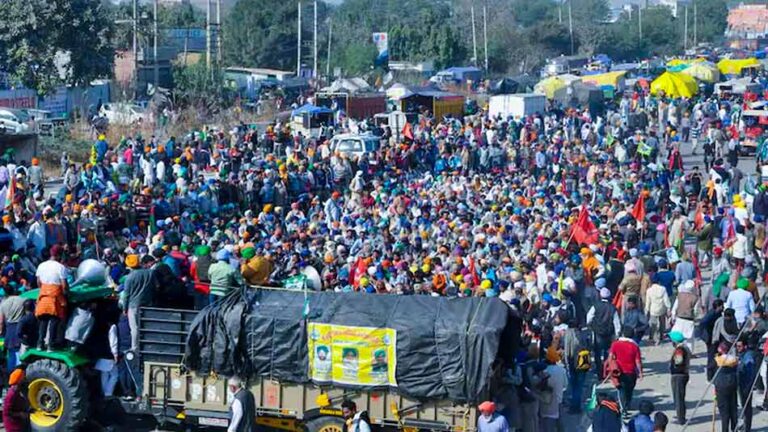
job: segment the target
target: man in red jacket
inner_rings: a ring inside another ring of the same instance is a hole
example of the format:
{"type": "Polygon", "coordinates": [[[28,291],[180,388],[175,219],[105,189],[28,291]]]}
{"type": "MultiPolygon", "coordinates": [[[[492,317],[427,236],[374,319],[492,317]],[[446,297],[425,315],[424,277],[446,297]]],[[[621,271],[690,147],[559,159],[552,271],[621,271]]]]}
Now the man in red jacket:
{"type": "Polygon", "coordinates": [[[621,395],[621,401],[625,417],[628,417],[628,412],[637,380],[643,378],[641,354],[638,344],[632,338],[634,335],[634,329],[625,326],[622,330],[622,337],[612,343],[609,351],[609,355],[614,355],[617,363],[621,372],[619,379],[619,388],[621,395]]]}

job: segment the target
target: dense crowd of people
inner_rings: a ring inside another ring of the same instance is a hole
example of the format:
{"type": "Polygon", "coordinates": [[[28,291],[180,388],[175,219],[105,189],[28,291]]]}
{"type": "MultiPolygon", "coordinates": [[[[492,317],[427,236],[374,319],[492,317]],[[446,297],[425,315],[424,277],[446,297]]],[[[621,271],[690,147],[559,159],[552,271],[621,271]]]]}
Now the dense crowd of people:
{"type": "Polygon", "coordinates": [[[638,90],[603,110],[549,106],[546,112],[524,118],[432,118],[427,112],[403,131],[362,121],[354,127],[380,136],[380,147],[356,156],[334,146],[331,137],[345,127],[325,128],[319,137],[302,136],[280,122],[259,130],[240,124],[226,130],[207,128],[182,137],[130,136],[112,144],[100,135],[87,162],[78,163],[62,156],[63,187],[55,194],[46,193],[46,179],[38,161],[17,161],[12,151],[1,156],[0,185],[6,204],[0,232],[1,274],[0,328],[5,332],[11,370],[28,347],[53,348],[70,341],[66,293],[73,279],[68,270],[91,258],[103,263],[120,298],[119,308],[95,311],[107,322],[89,336],[95,343],[83,343],[101,360],[104,394],[131,385],[119,372],[121,355],[138,347],[136,316],[139,307],[153,305],[200,308],[243,285],[277,287],[297,276],[313,289],[374,294],[499,297],[525,318],[524,344],[504,383],[513,389],[497,402],[511,429],[534,432],[556,430],[563,404],[574,413],[583,410],[587,378],[593,372],[621,390],[619,398],[601,395],[594,418],[609,424],[612,417],[640,408],[633,421],[654,424],[646,403],[633,404],[633,387],[643,374],[640,344],[673,341],[670,369],[678,422],[686,423],[685,391],[696,338],[703,339],[709,361],[708,378],[714,378],[723,425],[751,412],[737,413],[736,394],[748,400],[763,353],[760,341],[768,326],[757,287],[763,280],[768,191],[753,174],[739,169],[740,138],[746,126],[739,115],[743,108],[741,98],[667,99],[638,90]],[[682,152],[704,151],[703,167],[683,163],[682,152]],[[33,287],[42,289],[36,305],[17,296],[33,287]]]}

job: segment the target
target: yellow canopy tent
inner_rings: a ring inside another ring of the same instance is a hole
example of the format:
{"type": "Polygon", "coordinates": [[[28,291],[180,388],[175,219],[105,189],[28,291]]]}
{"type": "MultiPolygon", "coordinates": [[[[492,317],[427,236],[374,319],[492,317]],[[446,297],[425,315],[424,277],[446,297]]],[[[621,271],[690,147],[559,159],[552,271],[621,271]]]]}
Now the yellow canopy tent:
{"type": "Polygon", "coordinates": [[[619,91],[624,91],[625,81],[624,76],[626,75],[626,71],[615,71],[599,74],[582,76],[581,82],[593,84],[598,87],[610,86],[619,91]]]}
{"type": "Polygon", "coordinates": [[[719,81],[720,75],[718,68],[713,64],[709,62],[697,62],[692,64],[688,67],[680,72],[704,82],[713,83],[719,81]]]}
{"type": "Polygon", "coordinates": [[[544,79],[538,83],[534,87],[534,92],[539,93],[545,94],[548,99],[554,98],[555,92],[567,86],[567,83],[563,80],[557,77],[549,77],[544,79]]]}
{"type": "Polygon", "coordinates": [[[761,64],[758,59],[754,58],[749,58],[745,59],[723,59],[718,62],[717,66],[720,72],[725,75],[738,75],[742,73],[742,69],[749,67],[758,66],[761,64]]]}
{"type": "Polygon", "coordinates": [[[698,86],[694,78],[679,72],[665,72],[652,82],[650,88],[651,94],[655,95],[662,92],[667,96],[675,98],[684,97],[692,97],[698,92],[698,86]]]}

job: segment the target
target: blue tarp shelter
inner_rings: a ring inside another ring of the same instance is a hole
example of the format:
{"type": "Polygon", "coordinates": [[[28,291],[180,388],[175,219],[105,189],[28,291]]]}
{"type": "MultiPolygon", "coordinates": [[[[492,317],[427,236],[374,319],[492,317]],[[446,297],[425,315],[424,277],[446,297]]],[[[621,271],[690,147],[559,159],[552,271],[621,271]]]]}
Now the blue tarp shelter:
{"type": "Polygon", "coordinates": [[[291,115],[294,116],[305,115],[305,114],[310,116],[320,114],[332,114],[334,110],[324,107],[320,107],[310,104],[306,104],[292,111],[291,115]]]}
{"type": "Polygon", "coordinates": [[[469,66],[471,67],[451,67],[440,72],[443,73],[451,73],[455,81],[464,82],[470,80],[474,82],[480,81],[482,77],[482,70],[476,67],[469,66]]]}

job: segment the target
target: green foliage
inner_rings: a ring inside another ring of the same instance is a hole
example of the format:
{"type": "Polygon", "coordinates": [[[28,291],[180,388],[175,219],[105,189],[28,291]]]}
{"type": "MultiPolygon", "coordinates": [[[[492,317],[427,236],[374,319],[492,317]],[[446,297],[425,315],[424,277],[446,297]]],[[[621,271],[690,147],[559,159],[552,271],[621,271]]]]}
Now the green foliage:
{"type": "Polygon", "coordinates": [[[386,0],[373,5],[367,0],[346,0],[333,13],[331,17],[334,28],[333,44],[342,51],[340,66],[349,74],[370,69],[376,55],[371,39],[374,32],[389,32],[389,53],[391,59],[402,61],[418,61],[433,60],[438,67],[446,66],[465,61],[465,48],[461,42],[461,35],[451,26],[451,7],[446,1],[408,0],[386,0]],[[373,55],[368,57],[369,48],[373,55]],[[350,50],[357,55],[349,55],[350,50]],[[343,48],[356,45],[356,48],[343,48]]]}
{"type": "Polygon", "coordinates": [[[189,3],[178,3],[180,4],[162,5],[158,8],[158,26],[163,29],[178,28],[204,28],[206,19],[204,12],[196,8],[189,3]]]}
{"type": "MultiPolygon", "coordinates": [[[[523,27],[530,27],[541,24],[543,22],[557,20],[559,16],[558,7],[558,3],[553,0],[540,0],[536,1],[524,0],[512,0],[511,5],[511,10],[514,11],[514,17],[516,22],[523,27]]],[[[564,16],[567,18],[567,12],[564,12],[564,16]]]]}
{"type": "MultiPolygon", "coordinates": [[[[230,11],[224,24],[223,38],[225,63],[231,65],[289,70],[295,69],[296,60],[297,0],[239,0],[230,11]]],[[[311,27],[311,8],[304,8],[303,13],[303,23],[311,27]]],[[[319,16],[322,17],[326,7],[323,2],[318,2],[319,16]]],[[[311,40],[310,36],[304,35],[305,41],[311,40]]]]}
{"type": "Polygon", "coordinates": [[[112,25],[108,12],[98,0],[7,0],[0,3],[0,53],[0,62],[13,78],[27,87],[35,89],[41,94],[45,94],[61,82],[74,85],[86,83],[98,77],[110,76],[115,50],[110,42],[112,37],[112,25]],[[57,60],[62,69],[57,68],[57,60]]]}
{"type": "MultiPolygon", "coordinates": [[[[727,17],[728,12],[728,8],[725,0],[696,0],[697,12],[697,33],[698,41],[711,42],[716,41],[722,38],[727,25],[725,17],[727,17]]],[[[692,24],[689,22],[689,31],[692,24]]]]}
{"type": "Polygon", "coordinates": [[[225,82],[222,70],[217,68],[209,69],[206,65],[205,59],[201,59],[200,61],[194,64],[183,66],[177,65],[174,69],[173,75],[174,81],[174,94],[177,104],[206,108],[211,111],[214,111],[225,104],[227,96],[225,82]]]}

